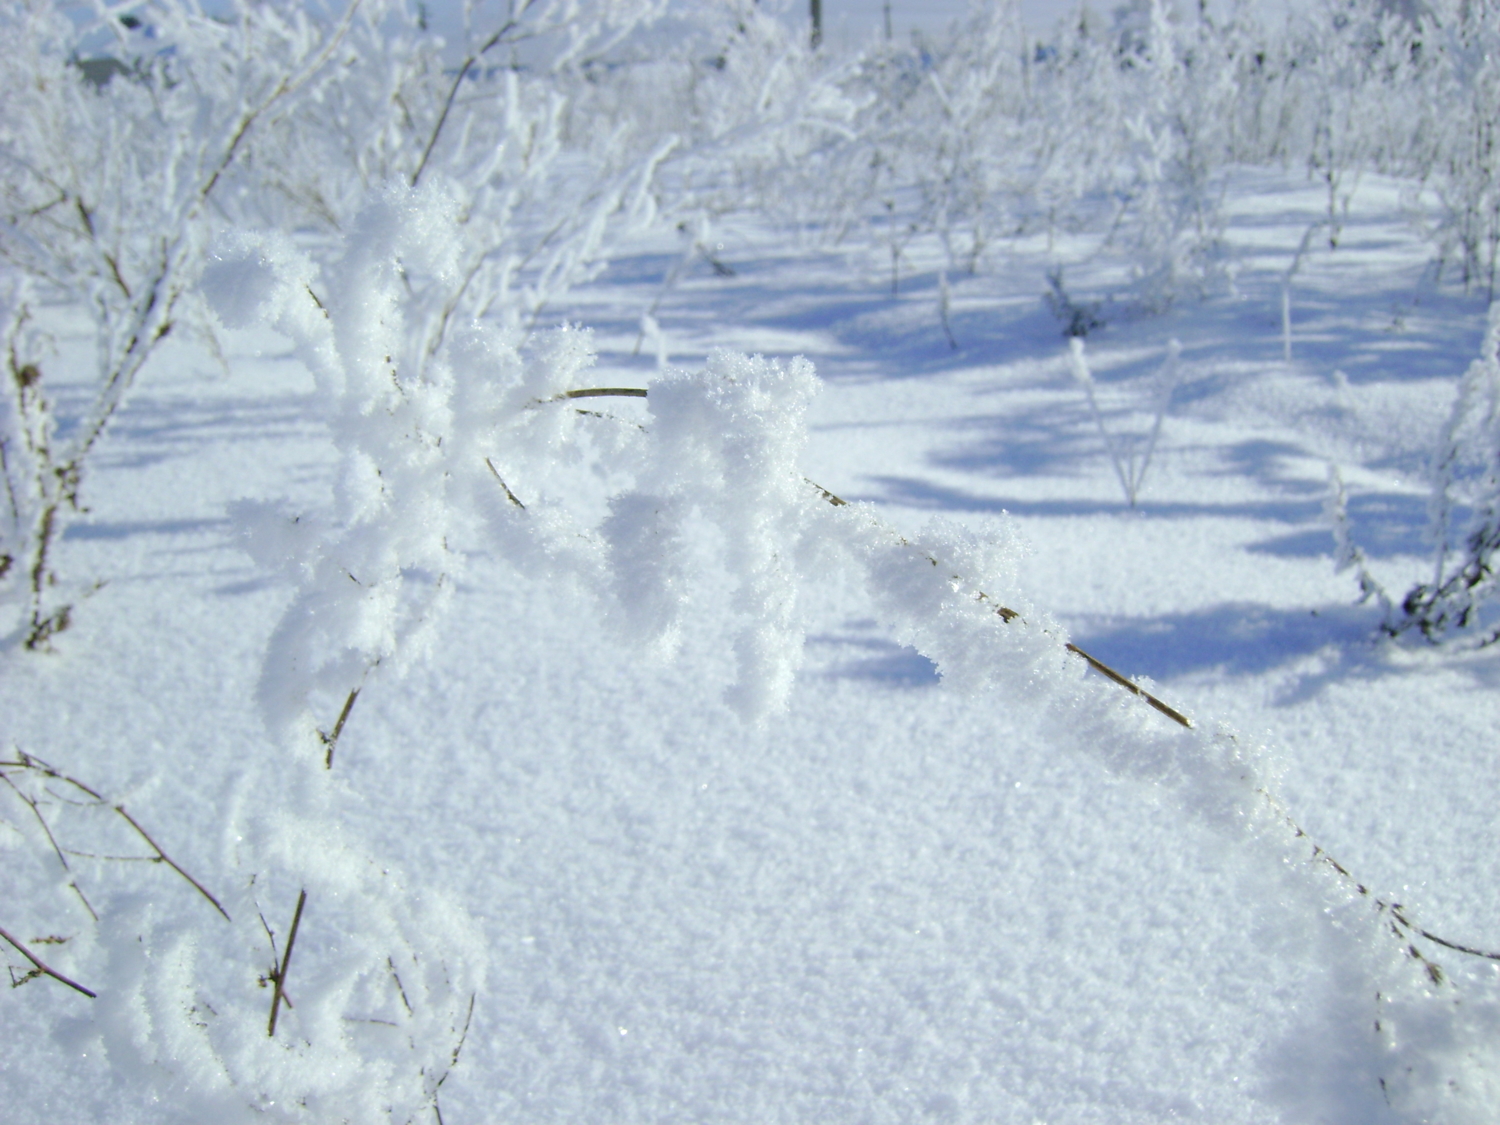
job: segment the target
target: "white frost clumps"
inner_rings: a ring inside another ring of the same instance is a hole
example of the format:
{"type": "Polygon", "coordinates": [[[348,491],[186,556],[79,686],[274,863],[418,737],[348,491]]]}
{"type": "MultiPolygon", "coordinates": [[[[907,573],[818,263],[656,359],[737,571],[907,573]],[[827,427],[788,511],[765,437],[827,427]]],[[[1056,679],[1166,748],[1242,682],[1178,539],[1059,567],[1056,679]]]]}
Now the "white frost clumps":
{"type": "Polygon", "coordinates": [[[803,577],[799,561],[814,505],[820,504],[796,464],[806,440],[805,409],[819,386],[811,363],[799,357],[786,364],[722,350],[712,353],[703,372],[672,371],[650,387],[650,441],[637,472],[636,487],[614,499],[602,528],[608,546],[611,581],[626,631],[643,640],[671,644],[684,602],[686,572],[683,522],[696,513],[722,533],[724,563],[737,585],[732,603],[742,622],[734,642],[737,676],[725,699],[741,716],[758,719],[783,706],[802,656],[802,633],[796,596],[803,577]]]}
{"type": "Polygon", "coordinates": [[[397,1123],[429,1116],[469,1017],[469,1002],[483,988],[485,952],[462,908],[408,887],[341,839],[336,829],[304,822],[279,826],[256,882],[226,900],[233,923],[187,907],[172,895],[123,897],[110,902],[98,935],[105,962],[94,978],[100,986],[97,1034],[119,1073],[130,1075],[136,1095],[178,1104],[182,1116],[162,1120],[397,1123]],[[294,1004],[280,1006],[275,1037],[267,1035],[276,954],[261,919],[276,932],[276,950],[284,953],[292,914],[301,888],[308,892],[284,989],[294,1004]]]}
{"type": "Polygon", "coordinates": [[[457,203],[439,184],[418,191],[390,190],[365,209],[346,240],[344,258],[323,276],[284,237],[242,236],[221,246],[204,277],[204,290],[217,315],[229,326],[264,320],[291,337],[316,381],[316,397],[340,456],[333,501],[327,510],[288,516],[251,505],[236,507],[238,521],[261,546],[250,548],[258,560],[294,575],[300,588],[273,634],[261,684],[261,702],[271,729],[309,728],[308,697],[319,690],[339,704],[378,663],[415,656],[449,596],[459,560],[449,541],[463,507],[452,504],[450,461],[478,444],[502,403],[457,393],[453,356],[486,366],[500,384],[518,381],[519,356],[507,340],[476,340],[469,326],[454,327],[412,295],[426,287],[451,288],[457,269],[457,203]]]}

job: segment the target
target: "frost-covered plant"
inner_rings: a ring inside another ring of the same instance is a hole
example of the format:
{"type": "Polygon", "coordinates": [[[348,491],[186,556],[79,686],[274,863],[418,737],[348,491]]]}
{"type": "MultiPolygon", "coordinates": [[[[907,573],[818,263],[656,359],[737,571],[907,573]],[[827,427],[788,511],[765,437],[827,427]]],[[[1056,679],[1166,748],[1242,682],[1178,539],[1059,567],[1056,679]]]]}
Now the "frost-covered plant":
{"type": "MultiPolygon", "coordinates": [[[[459,546],[492,524],[502,548],[517,558],[641,585],[619,610],[638,632],[665,635],[671,625],[650,585],[670,585],[675,523],[694,511],[724,523],[721,509],[732,505],[747,523],[723,526],[746,612],[759,620],[782,568],[793,566],[795,532],[778,533],[751,510],[758,490],[771,489],[778,505],[806,490],[771,469],[791,460],[812,381],[807,366],[709,367],[718,406],[755,425],[714,455],[691,447],[683,431],[696,433],[704,408],[676,398],[671,377],[655,393],[650,441],[623,428],[604,431],[620,470],[636,473],[637,486],[586,517],[564,518],[565,504],[527,505],[564,492],[573,433],[586,416],[560,405],[593,361],[586,333],[564,329],[526,344],[513,330],[491,324],[450,324],[423,297],[452,283],[461,251],[454,236],[455,196],[436,181],[416,191],[394,189],[369,208],[354,227],[345,257],[323,274],[285,241],[267,237],[226,242],[203,279],[213,306],[228,325],[266,319],[293,338],[315,378],[341,462],[332,510],[294,513],[250,505],[236,509],[252,553],[266,566],[284,570],[299,590],[270,641],[261,699],[271,725],[306,746],[317,745],[314,702],[327,714],[358,691],[372,668],[414,660],[442,611],[463,561],[459,546]],[[604,550],[618,557],[604,568],[604,550]]],[[[775,644],[756,634],[741,644],[748,699],[784,694],[789,674],[769,669],[775,644]]],[[[331,762],[332,732],[321,738],[331,762]]]]}
{"type": "Polygon", "coordinates": [[[52,552],[66,521],[80,509],[79,489],[91,454],[157,346],[190,314],[190,293],[215,219],[210,208],[253,133],[317,80],[349,20],[320,20],[301,5],[238,4],[223,18],[210,18],[194,4],[165,1],[134,6],[128,15],[100,6],[96,17],[75,21],[51,4],[12,2],[0,9],[0,67],[7,76],[0,95],[0,256],[11,275],[4,311],[10,358],[0,428],[10,512],[0,527],[0,551],[26,610],[21,632],[28,648],[42,647],[69,622],[70,604],[52,593],[56,579],[52,552]],[[86,308],[96,331],[96,359],[84,412],[61,427],[43,379],[51,364],[36,322],[42,299],[58,295],[86,308]],[[112,64],[89,71],[81,60],[85,54],[112,64]]]}
{"type": "MultiPolygon", "coordinates": [[[[1414,586],[1401,601],[1400,614],[1388,623],[1394,633],[1416,628],[1429,640],[1438,641],[1450,634],[1489,626],[1483,609],[1500,588],[1496,557],[1500,549],[1500,302],[1491,304],[1480,355],[1472,362],[1459,383],[1452,408],[1442,430],[1434,455],[1429,513],[1434,549],[1432,580],[1414,586]],[[1457,513],[1462,506],[1469,509],[1468,519],[1461,525],[1457,513]]],[[[1482,641],[1489,644],[1500,637],[1500,630],[1489,628],[1482,641]]]]}
{"type": "Polygon", "coordinates": [[[696,515],[721,529],[725,565],[737,583],[732,607],[743,623],[734,642],[738,673],[726,700],[747,719],[760,719],[783,706],[800,660],[802,635],[796,592],[805,579],[808,524],[823,504],[797,471],[797,460],[806,439],[805,411],[818,386],[811,364],[800,357],[785,365],[721,351],[713,353],[702,372],[672,372],[650,387],[650,432],[634,453],[634,487],[614,497],[601,528],[619,612],[631,632],[650,641],[670,641],[683,608],[683,592],[689,585],[683,541],[684,522],[696,515]]]}
{"type": "Polygon", "coordinates": [[[1233,99],[1232,71],[1226,66],[1211,26],[1200,20],[1192,32],[1172,21],[1165,0],[1150,0],[1142,41],[1122,59],[1121,95],[1130,106],[1123,119],[1130,171],[1128,223],[1140,297],[1147,310],[1166,308],[1183,290],[1204,292],[1218,266],[1220,231],[1218,184],[1227,148],[1224,132],[1225,108],[1233,99]]]}
{"type": "Polygon", "coordinates": [[[189,871],[204,862],[204,840],[163,842],[118,800],[17,747],[0,756],[0,825],[33,847],[7,852],[0,938],[14,987],[71,989],[88,1000],[77,1029],[86,1048],[108,1055],[123,1098],[165,1102],[166,1120],[404,1122],[438,1107],[442,1085],[458,1062],[486,960],[462,908],[403,879],[388,860],[377,863],[336,822],[350,795],[331,787],[319,764],[266,763],[243,778],[240,797],[224,818],[224,844],[236,886],[210,889],[189,871]],[[268,814],[256,794],[275,790],[280,805],[268,814]]]}
{"type": "Polygon", "coordinates": [[[1088,364],[1082,335],[1072,335],[1069,340],[1069,364],[1075,379],[1083,390],[1096,426],[1104,442],[1116,475],[1130,508],[1135,506],[1159,439],[1163,421],[1179,379],[1180,343],[1174,338],[1169,343],[1165,360],[1156,377],[1151,406],[1152,421],[1149,432],[1143,437],[1112,432],[1099,406],[1094,379],[1088,364]]]}
{"type": "Polygon", "coordinates": [[[202,281],[211,306],[229,327],[268,322],[290,337],[316,380],[316,395],[341,460],[332,509],[321,512],[282,513],[248,507],[237,510],[253,556],[292,577],[299,591],[272,638],[261,698],[272,729],[313,734],[308,699],[329,692],[336,707],[359,688],[369,671],[420,640],[448,597],[460,557],[449,543],[457,533],[452,495],[484,471],[485,437],[508,393],[513,408],[551,392],[551,385],[520,386],[520,359],[512,334],[501,327],[482,334],[464,324],[450,325],[446,299],[462,278],[458,193],[435,179],[417,191],[395,185],[365,209],[348,234],[344,255],[324,273],[283,237],[244,235],[223,240],[202,281]]]}
{"type": "MultiPolygon", "coordinates": [[[[608,120],[645,99],[658,107],[633,114],[637,121],[654,121],[681,139],[663,202],[674,220],[696,227],[733,213],[759,212],[818,238],[831,215],[834,231],[844,226],[846,165],[859,134],[860,94],[851,87],[861,61],[811,47],[805,34],[783,18],[785,5],[729,0],[697,8],[680,56],[691,64],[671,66],[669,90],[641,86],[629,68],[617,79],[601,76],[594,96],[579,103],[586,111],[622,83],[628,96],[602,117],[608,120]],[[664,102],[677,104],[676,118],[666,119],[659,105],[664,102]]],[[[659,75],[668,64],[657,60],[642,73],[659,75]]]]}
{"type": "Polygon", "coordinates": [[[1008,155],[1017,149],[1029,115],[1026,41],[1018,4],[1011,2],[974,7],[958,29],[956,43],[925,75],[932,109],[900,118],[920,200],[917,227],[937,234],[945,258],[938,274],[939,318],[950,346],[957,347],[950,321],[949,274],[963,270],[972,274],[989,245],[994,227],[1013,226],[1004,212],[1014,197],[1014,176],[1024,168],[1024,162],[1008,155]]]}
{"type": "Polygon", "coordinates": [[[1458,252],[1464,287],[1481,286],[1493,301],[1500,253],[1500,130],[1493,110],[1500,93],[1500,13],[1493,5],[1452,2],[1428,8],[1412,38],[1419,36],[1428,62],[1422,69],[1424,92],[1423,119],[1428,126],[1413,163],[1430,176],[1444,213],[1437,235],[1458,252]]]}
{"type": "Polygon", "coordinates": [[[1289,363],[1292,359],[1292,284],[1311,246],[1313,239],[1325,225],[1325,220],[1319,219],[1310,224],[1306,229],[1298,246],[1282,276],[1280,288],[1281,323],[1283,361],[1289,363]]]}

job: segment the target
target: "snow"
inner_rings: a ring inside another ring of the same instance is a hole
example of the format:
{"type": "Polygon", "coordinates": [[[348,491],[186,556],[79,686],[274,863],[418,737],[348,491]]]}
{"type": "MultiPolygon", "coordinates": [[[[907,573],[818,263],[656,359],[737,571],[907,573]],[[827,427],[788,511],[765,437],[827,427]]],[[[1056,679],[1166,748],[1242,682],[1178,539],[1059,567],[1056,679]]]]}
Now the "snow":
{"type": "MultiPolygon", "coordinates": [[[[163,340],[92,455],[82,501],[51,556],[74,600],[67,626],[32,652],[21,620],[0,645],[0,925],[90,998],[7,945],[0,1116],[10,1122],[803,1121],[1487,1123],[1500,1097],[1500,855],[1497,648],[1384,637],[1373,588],[1400,594],[1433,575],[1429,530],[1433,454],[1494,424],[1496,311],[1433,269],[1421,186],[1367,171],[1352,191],[1336,249],[1308,233],[1328,211],[1323,188],[1275,166],[1225,171],[1219,259],[1162,265],[1183,288],[1149,306],[1129,299],[1130,250],[1064,227],[997,240],[971,277],[935,229],[910,233],[895,293],[883,228],[852,228],[839,246],[746,209],[655,231],[648,182],[678,139],[608,172],[532,275],[506,263],[486,301],[537,299],[467,319],[442,303],[471,265],[471,209],[512,187],[486,172],[473,193],[435,165],[419,187],[375,190],[338,233],[224,233],[192,288],[206,331],[163,340]],[[1133,681],[1135,694],[1080,660],[1081,650],[1133,681]],[[1070,339],[1068,301],[1096,318],[1070,339]]],[[[64,432],[89,411],[92,327],[77,305],[40,303],[29,331],[64,432]]],[[[1486,468],[1469,459],[1449,474],[1464,513],[1486,468]]]]}

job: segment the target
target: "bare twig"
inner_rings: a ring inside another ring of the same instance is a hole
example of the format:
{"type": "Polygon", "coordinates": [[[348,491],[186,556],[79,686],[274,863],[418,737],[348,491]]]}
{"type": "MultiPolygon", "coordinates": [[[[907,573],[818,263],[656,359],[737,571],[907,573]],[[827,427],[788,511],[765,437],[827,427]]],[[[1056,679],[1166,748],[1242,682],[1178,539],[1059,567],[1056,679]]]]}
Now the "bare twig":
{"type": "Polygon", "coordinates": [[[387,963],[392,977],[404,1006],[409,1015],[414,1013],[410,1004],[403,985],[394,965],[393,959],[388,956],[387,963]]]}
{"type": "MultiPolygon", "coordinates": [[[[263,912],[257,908],[257,915],[267,936],[272,955],[272,965],[268,973],[259,978],[258,983],[262,987],[269,983],[274,983],[278,976],[280,971],[278,967],[281,959],[274,934],[266,920],[263,912]]],[[[283,987],[282,996],[283,1002],[289,1010],[295,1010],[295,1005],[289,993],[283,987]]]]}
{"type": "Polygon", "coordinates": [[[191,885],[227,920],[232,920],[220,902],[197,880],[168,855],[126,810],[123,805],[113,805],[114,810],[139,834],[146,844],[156,852],[157,861],[164,863],[175,871],[191,885]]]}
{"type": "Polygon", "coordinates": [[[1192,729],[1193,724],[1187,717],[1163,702],[1121,674],[1091,655],[1072,642],[1066,644],[1066,649],[1085,660],[1093,669],[1127,690],[1141,697],[1150,705],[1164,715],[1186,728],[1192,729]]]}
{"type": "Polygon", "coordinates": [[[287,974],[307,895],[305,888],[300,891],[286,947],[279,966],[275,972],[273,998],[268,1024],[268,1037],[274,1037],[280,1006],[283,999],[284,982],[287,974]]]}
{"type": "Polygon", "coordinates": [[[440,1094],[441,1088],[457,1064],[469,1030],[474,1010],[476,994],[471,992],[464,1024],[450,1058],[450,1063],[433,1087],[432,1104],[438,1125],[443,1125],[443,1119],[440,1107],[440,1094]]]}
{"type": "Polygon", "coordinates": [[[95,922],[99,921],[99,917],[73,876],[72,870],[62,849],[59,845],[35,798],[23,792],[8,775],[0,770],[0,780],[10,787],[20,800],[29,807],[47,839],[50,846],[67,875],[69,884],[95,922]]]}
{"type": "Polygon", "coordinates": [[[517,507],[525,510],[526,506],[513,492],[509,487],[490,458],[486,457],[485,462],[505,493],[508,500],[517,507]]]}
{"type": "Polygon", "coordinates": [[[31,962],[36,972],[52,978],[92,999],[97,998],[96,993],[53,969],[38,958],[20,941],[4,929],[0,927],[0,938],[3,938],[31,962]]]}
{"type": "Polygon", "coordinates": [[[597,397],[636,397],[645,398],[649,396],[647,390],[638,388],[590,388],[584,389],[570,390],[554,397],[554,401],[597,397]]]}
{"type": "Polygon", "coordinates": [[[451,85],[440,114],[421,156],[419,163],[412,175],[410,185],[416,187],[445,125],[458,91],[462,83],[478,60],[489,51],[502,42],[505,36],[519,25],[519,16],[523,14],[529,3],[523,3],[517,17],[508,20],[475,52],[465,59],[451,85]]]}
{"type": "Polygon", "coordinates": [[[359,694],[360,690],[357,686],[350,692],[330,733],[318,732],[326,748],[325,763],[325,769],[331,769],[336,746],[350,714],[359,694]]]}
{"type": "MultiPolygon", "coordinates": [[[[226,920],[232,920],[218,899],[156,843],[150,835],[121,804],[108,801],[96,790],[73,777],[64,774],[39,758],[17,748],[18,761],[0,762],[0,771],[6,768],[27,770],[69,785],[91,798],[94,805],[109,808],[123,819],[156,855],[147,858],[152,862],[163,863],[177,873],[205,898],[226,920]]],[[[48,829],[48,836],[63,863],[67,866],[61,850],[48,829]]],[[[15,790],[14,783],[1,771],[0,776],[15,790]]],[[[40,814],[33,804],[33,811],[40,814]]]]}

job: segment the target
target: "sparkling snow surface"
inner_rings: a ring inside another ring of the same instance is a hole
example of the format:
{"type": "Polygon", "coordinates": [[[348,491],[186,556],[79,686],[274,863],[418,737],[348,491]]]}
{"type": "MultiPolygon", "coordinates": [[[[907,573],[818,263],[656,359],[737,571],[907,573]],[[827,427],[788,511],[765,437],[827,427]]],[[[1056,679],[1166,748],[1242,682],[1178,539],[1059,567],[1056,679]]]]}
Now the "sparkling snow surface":
{"type": "MultiPolygon", "coordinates": [[[[1497,966],[1454,953],[1438,957],[1449,980],[1436,988],[1363,902],[1269,826],[1233,824],[1029,711],[1024,685],[999,700],[945,684],[836,568],[802,590],[807,655],[784,711],[758,727],[727,706],[736,623],[717,571],[695,588],[675,656],[632,646],[579,581],[517,571],[477,551],[430,653],[405,674],[372,675],[338,744],[342,828],[395,871],[469,912],[489,957],[461,1061],[443,1088],[442,1121],[1152,1123],[1486,1121],[1497,1101],[1497,966]]],[[[954,284],[954,352],[937,322],[935,275],[914,271],[893,299],[877,256],[809,255],[748,226],[721,231],[730,278],[702,266],[665,295],[656,313],[670,364],[697,367],[716,346],[812,360],[825,386],[811,405],[805,475],[914,534],[934,515],[1029,543],[1013,596],[1204,725],[1223,720],[1269,756],[1280,796],[1313,841],[1425,928],[1464,945],[1500,947],[1500,655],[1376,642],[1379,614],[1334,567],[1325,504],[1330,461],[1348,483],[1354,534],[1392,592],[1426,576],[1424,461],[1484,327],[1484,301],[1440,285],[1390,182],[1367,176],[1338,250],[1313,250],[1293,283],[1293,360],[1282,361],[1278,280],[1321,198],[1296,177],[1246,171],[1227,197],[1234,286],[1152,318],[1109,307],[1087,346],[1106,423],[1126,438],[1148,431],[1150,391],[1172,337],[1182,342],[1181,374],[1135,511],[1128,509],[1043,293],[1046,240],[1019,242],[986,275],[954,284]]],[[[255,706],[262,657],[291,588],[251,564],[235,543],[229,505],[243,499],[320,505],[332,489],[333,450],[310,408],[311,378],[270,331],[226,331],[229,372],[185,342],[165,349],[108,435],[59,558],[66,575],[102,579],[50,656],[0,649],[0,713],[6,738],[125,802],[160,844],[208,886],[231,894],[240,809],[283,801],[280,755],[255,706]]],[[[6,1122],[205,1120],[190,1078],[155,1079],[105,1050],[91,1002],[44,979],[4,993],[0,1117],[6,1122]]],[[[669,238],[625,257],[554,315],[595,329],[597,386],[645,385],[658,374],[636,327],[678,249],[669,238]]],[[[120,908],[187,913],[208,908],[160,865],[76,861],[95,896],[120,908]]],[[[49,914],[2,920],[24,936],[83,932],[89,920],[59,885],[49,914]]],[[[5,876],[29,887],[58,873],[0,824],[5,876]]],[[[46,946],[64,972],[105,980],[105,954],[83,943],[46,946]]],[[[309,899],[306,959],[337,948],[309,899]]],[[[600,425],[646,421],[646,404],[619,399],[600,425]]],[[[296,893],[281,887],[266,907],[283,927],[296,893]]],[[[1078,268],[1067,283],[1087,297],[1092,279],[1078,268]]]]}

